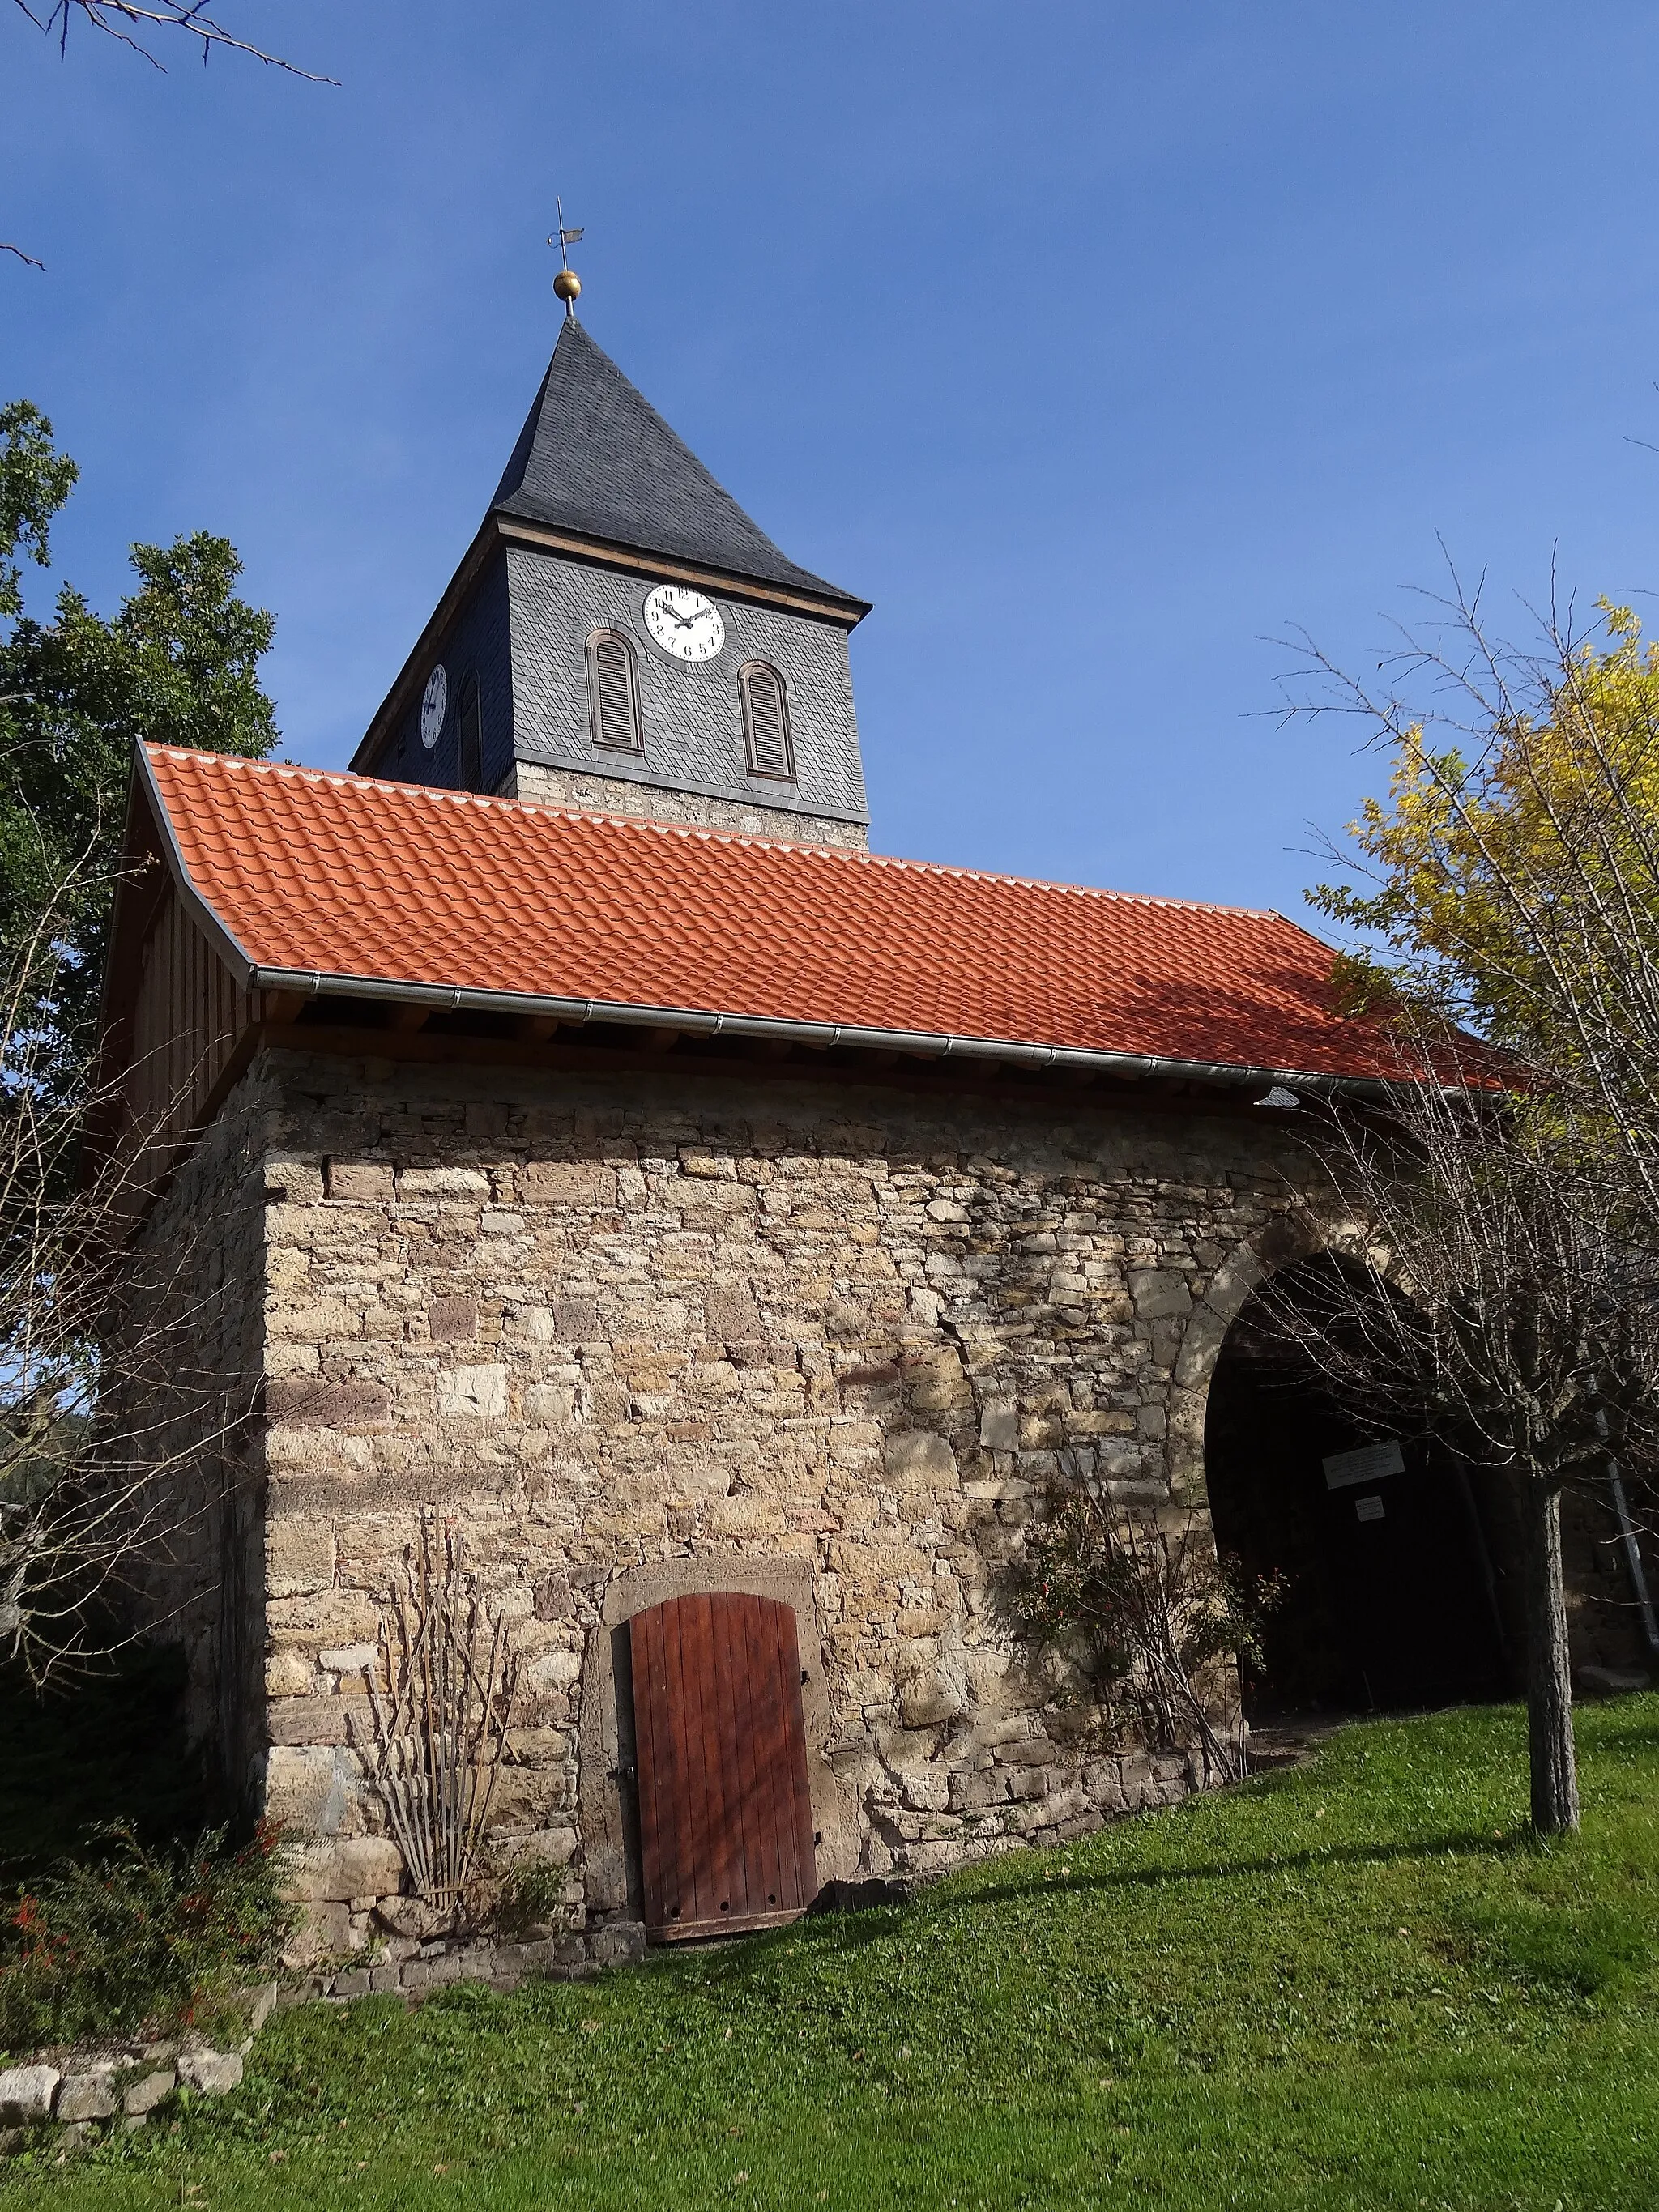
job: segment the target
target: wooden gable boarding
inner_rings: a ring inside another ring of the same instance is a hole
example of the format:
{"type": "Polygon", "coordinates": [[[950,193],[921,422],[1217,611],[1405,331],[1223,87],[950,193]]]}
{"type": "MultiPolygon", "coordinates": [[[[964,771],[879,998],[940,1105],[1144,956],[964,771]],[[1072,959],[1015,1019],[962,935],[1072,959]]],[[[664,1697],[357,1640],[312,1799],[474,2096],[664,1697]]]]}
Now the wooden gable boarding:
{"type": "Polygon", "coordinates": [[[167,860],[143,788],[135,793],[125,847],[125,872],[117,890],[106,993],[102,1095],[95,1130],[108,1150],[130,1144],[133,1157],[125,1164],[127,1183],[137,1204],[165,1180],[240,1072],[252,1031],[276,1011],[277,994],[246,988],[220,948],[224,933],[193,896],[182,891],[167,860]]]}

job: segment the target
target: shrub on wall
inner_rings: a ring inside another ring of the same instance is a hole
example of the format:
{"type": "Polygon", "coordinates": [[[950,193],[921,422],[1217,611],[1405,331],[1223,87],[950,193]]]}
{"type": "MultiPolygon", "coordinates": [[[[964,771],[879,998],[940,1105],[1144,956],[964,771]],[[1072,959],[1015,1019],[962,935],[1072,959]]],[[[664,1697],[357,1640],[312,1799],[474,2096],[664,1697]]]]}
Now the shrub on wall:
{"type": "Polygon", "coordinates": [[[1214,1677],[1218,1662],[1261,1664],[1261,1623],[1282,1601],[1288,1585],[1281,1576],[1248,1577],[1237,1561],[1218,1556],[1207,1527],[1187,1518],[1169,1528],[1155,1512],[1118,1507],[1091,1488],[1054,1486],[1046,1492],[1020,1552],[1002,1570],[999,1597],[1003,1615],[1040,1649],[1057,1655],[1072,1675],[1073,1694],[1092,1703],[1106,1728],[1126,1727],[1149,1749],[1200,1752],[1206,1782],[1234,1780],[1246,1770],[1243,1736],[1230,1742],[1217,1726],[1229,1701],[1214,1677]]]}
{"type": "Polygon", "coordinates": [[[281,1895],[283,1856],[276,1828],[263,1822],[248,1842],[233,1849],[223,1829],[206,1831],[193,1847],[150,1848],[125,1823],[94,1831],[86,1856],[63,1860],[13,1900],[0,1928],[0,2049],[13,2051],[155,2027],[163,2030],[209,2018],[232,1992],[271,1970],[295,1915],[281,1895]]]}

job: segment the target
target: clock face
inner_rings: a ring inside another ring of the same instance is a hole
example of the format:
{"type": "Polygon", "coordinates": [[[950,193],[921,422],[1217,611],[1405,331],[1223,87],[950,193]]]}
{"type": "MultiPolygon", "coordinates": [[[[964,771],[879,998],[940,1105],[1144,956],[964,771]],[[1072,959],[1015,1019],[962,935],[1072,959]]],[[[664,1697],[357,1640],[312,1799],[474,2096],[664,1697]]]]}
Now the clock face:
{"type": "Polygon", "coordinates": [[[428,680],[422,702],[420,723],[422,743],[429,750],[436,745],[443,727],[447,705],[447,681],[446,668],[441,664],[434,668],[428,680]]]}
{"type": "Polygon", "coordinates": [[[643,614],[647,630],[656,643],[673,658],[690,665],[711,660],[724,647],[726,634],[722,617],[714,604],[701,593],[688,587],[663,585],[653,589],[644,601],[643,614]]]}

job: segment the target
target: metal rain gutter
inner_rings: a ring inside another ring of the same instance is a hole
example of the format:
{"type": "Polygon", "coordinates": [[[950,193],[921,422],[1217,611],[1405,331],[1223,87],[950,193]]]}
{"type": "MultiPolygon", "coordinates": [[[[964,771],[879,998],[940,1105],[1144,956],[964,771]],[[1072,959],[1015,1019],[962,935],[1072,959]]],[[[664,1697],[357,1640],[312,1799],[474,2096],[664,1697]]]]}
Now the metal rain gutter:
{"type": "Polygon", "coordinates": [[[690,1036],[729,1036],[793,1042],[823,1050],[840,1045],[872,1051],[895,1051],[917,1057],[985,1060],[1009,1065],[1201,1081],[1233,1087],[1278,1085],[1305,1094],[1389,1098],[1395,1088],[1379,1079],[1323,1075],[1306,1072],[942,1034],[844,1025],[560,996],[430,985],[325,972],[268,967],[248,963],[246,988],[425,1006],[441,1011],[468,1011],[547,1018],[579,1026],[595,1022],[650,1029],[673,1029],[690,1036]]]}

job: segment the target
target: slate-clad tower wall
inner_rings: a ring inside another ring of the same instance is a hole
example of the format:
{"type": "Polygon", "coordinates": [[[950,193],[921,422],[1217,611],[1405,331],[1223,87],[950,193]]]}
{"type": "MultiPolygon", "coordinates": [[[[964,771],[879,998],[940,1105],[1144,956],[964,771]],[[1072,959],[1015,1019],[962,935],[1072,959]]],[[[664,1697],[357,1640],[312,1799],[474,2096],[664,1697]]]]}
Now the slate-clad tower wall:
{"type": "Polygon", "coordinates": [[[652,644],[641,612],[652,580],[516,547],[507,553],[520,797],[538,796],[532,771],[551,769],[636,787],[610,802],[623,811],[650,811],[649,794],[657,787],[794,817],[788,827],[767,823],[768,834],[821,835],[814,817],[833,830],[864,829],[865,796],[844,629],[761,604],[715,597],[726,625],[726,646],[714,661],[698,668],[678,666],[652,644]],[[588,736],[587,637],[599,627],[615,627],[634,641],[644,742],[641,756],[597,755],[588,736]],[[750,659],[776,665],[787,685],[797,781],[790,786],[749,772],[738,672],[750,659]]]}
{"type": "Polygon", "coordinates": [[[469,676],[477,682],[483,729],[483,789],[511,793],[514,755],[514,707],[507,556],[498,550],[435,640],[432,659],[446,668],[449,689],[448,707],[436,744],[429,749],[422,744],[421,701],[418,692],[405,703],[374,772],[398,781],[460,787],[459,718],[462,690],[469,676]]]}

